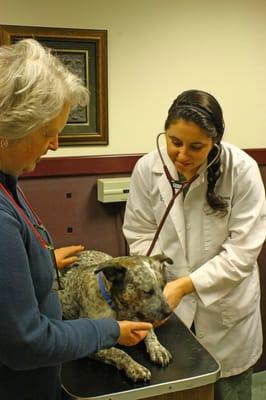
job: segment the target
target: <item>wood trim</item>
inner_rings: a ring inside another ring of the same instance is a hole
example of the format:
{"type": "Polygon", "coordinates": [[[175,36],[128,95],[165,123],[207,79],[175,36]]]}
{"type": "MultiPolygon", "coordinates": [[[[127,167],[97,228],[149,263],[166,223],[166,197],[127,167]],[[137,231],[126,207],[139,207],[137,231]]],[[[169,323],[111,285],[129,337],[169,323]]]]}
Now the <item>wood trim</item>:
{"type": "Polygon", "coordinates": [[[266,148],[260,148],[256,149],[254,148],[252,149],[243,149],[253,158],[254,158],[259,165],[266,165],[266,148]]]}
{"type": "MultiPolygon", "coordinates": [[[[144,154],[140,153],[138,154],[112,155],[104,156],[57,157],[49,158],[43,158],[32,173],[23,175],[23,179],[26,178],[52,177],[69,176],[94,175],[107,174],[131,174],[136,162],[144,154]]],[[[257,161],[259,165],[266,165],[266,148],[260,148],[258,149],[245,149],[246,152],[257,161]]]]}
{"type": "Polygon", "coordinates": [[[209,384],[211,385],[206,385],[190,389],[174,392],[164,394],[143,399],[144,400],[203,400],[201,399],[208,400],[213,400],[214,398],[214,384],[209,384]]]}
{"type": "Polygon", "coordinates": [[[103,174],[111,174],[126,173],[131,174],[133,168],[137,160],[144,154],[134,154],[130,155],[120,155],[98,156],[67,157],[43,158],[32,173],[23,175],[23,178],[55,177],[64,176],[98,175],[103,174]]]}

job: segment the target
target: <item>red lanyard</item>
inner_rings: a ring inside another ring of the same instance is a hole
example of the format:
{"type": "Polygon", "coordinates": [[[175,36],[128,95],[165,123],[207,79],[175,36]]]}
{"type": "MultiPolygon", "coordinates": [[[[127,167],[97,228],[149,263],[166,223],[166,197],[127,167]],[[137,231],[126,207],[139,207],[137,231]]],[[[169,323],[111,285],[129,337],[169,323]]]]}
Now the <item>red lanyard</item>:
{"type": "Polygon", "coordinates": [[[47,243],[42,236],[35,227],[33,223],[29,219],[22,208],[19,206],[10,193],[3,185],[4,184],[0,183],[0,189],[7,197],[20,214],[28,226],[35,236],[39,241],[42,247],[48,249],[50,252],[55,270],[58,284],[58,290],[62,290],[63,288],[61,284],[56,260],[53,246],[50,242],[49,235],[37,214],[33,209],[31,205],[23,192],[19,186],[17,187],[23,199],[36,219],[39,228],[43,231],[47,238],[47,243]]]}
{"type": "MultiPolygon", "coordinates": [[[[4,184],[0,183],[0,189],[6,196],[11,202],[15,208],[20,214],[31,230],[39,241],[42,247],[44,248],[48,248],[48,246],[49,246],[41,235],[29,219],[23,210],[17,203],[12,196],[8,191],[3,185],[4,184]]],[[[25,202],[28,206],[32,213],[36,219],[38,224],[42,228],[42,224],[39,218],[32,208],[29,202],[20,188],[18,187],[19,191],[23,198],[25,202]]]]}

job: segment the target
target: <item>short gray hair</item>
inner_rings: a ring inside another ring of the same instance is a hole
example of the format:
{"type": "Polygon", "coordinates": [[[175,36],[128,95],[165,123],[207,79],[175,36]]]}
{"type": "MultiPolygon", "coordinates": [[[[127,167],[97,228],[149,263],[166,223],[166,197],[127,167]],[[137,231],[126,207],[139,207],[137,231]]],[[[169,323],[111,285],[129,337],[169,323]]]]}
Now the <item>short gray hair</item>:
{"type": "Polygon", "coordinates": [[[34,39],[24,39],[12,45],[0,47],[0,136],[11,140],[20,138],[39,128],[49,122],[60,113],[65,103],[69,103],[72,109],[79,105],[84,106],[88,103],[88,91],[80,78],[68,70],[58,58],[51,53],[51,50],[43,46],[34,39]]]}

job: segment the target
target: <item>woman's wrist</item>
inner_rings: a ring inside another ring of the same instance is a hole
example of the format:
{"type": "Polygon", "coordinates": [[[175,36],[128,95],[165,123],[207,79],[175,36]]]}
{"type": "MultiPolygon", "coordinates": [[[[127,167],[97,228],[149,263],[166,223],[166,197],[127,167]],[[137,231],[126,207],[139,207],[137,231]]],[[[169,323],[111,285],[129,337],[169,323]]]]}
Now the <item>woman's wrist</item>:
{"type": "Polygon", "coordinates": [[[181,293],[182,297],[195,291],[195,289],[192,280],[189,276],[185,276],[185,277],[178,278],[176,281],[176,286],[178,291],[179,290],[181,293]]]}

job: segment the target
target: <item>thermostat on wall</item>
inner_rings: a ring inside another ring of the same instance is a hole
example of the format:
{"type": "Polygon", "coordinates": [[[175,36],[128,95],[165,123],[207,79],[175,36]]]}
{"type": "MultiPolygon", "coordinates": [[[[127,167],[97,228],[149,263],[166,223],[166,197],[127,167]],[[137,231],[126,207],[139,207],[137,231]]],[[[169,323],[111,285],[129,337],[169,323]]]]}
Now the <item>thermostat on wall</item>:
{"type": "Polygon", "coordinates": [[[105,203],[114,202],[122,202],[126,201],[128,196],[130,184],[130,177],[120,177],[116,178],[103,178],[97,180],[97,197],[98,201],[105,203]]]}

